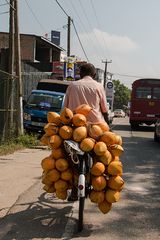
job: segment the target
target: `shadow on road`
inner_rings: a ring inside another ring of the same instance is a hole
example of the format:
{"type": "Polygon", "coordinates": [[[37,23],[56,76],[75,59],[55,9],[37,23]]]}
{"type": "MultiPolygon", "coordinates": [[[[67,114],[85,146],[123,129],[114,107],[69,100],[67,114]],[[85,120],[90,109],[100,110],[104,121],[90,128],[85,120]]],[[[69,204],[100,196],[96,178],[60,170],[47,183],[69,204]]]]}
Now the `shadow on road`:
{"type": "Polygon", "coordinates": [[[58,199],[53,200],[53,199],[46,198],[46,194],[44,193],[39,196],[38,201],[32,202],[21,203],[19,202],[15,205],[10,213],[1,220],[0,225],[0,240],[11,240],[15,239],[18,240],[22,240],[50,238],[57,238],[61,239],[63,233],[67,222],[69,217],[75,226],[76,219],[73,219],[69,216],[73,206],[69,203],[64,201],[58,201],[58,199]],[[19,210],[25,208],[25,210],[19,210]]]}

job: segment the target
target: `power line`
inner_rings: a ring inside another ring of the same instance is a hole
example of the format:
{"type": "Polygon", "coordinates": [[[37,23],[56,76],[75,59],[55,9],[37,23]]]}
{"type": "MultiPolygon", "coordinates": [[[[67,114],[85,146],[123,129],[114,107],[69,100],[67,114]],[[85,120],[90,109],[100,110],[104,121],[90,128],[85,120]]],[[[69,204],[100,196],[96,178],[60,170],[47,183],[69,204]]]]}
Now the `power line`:
{"type": "MultiPolygon", "coordinates": [[[[79,36],[77,30],[73,21],[73,19],[71,19],[71,21],[72,23],[76,34],[81,47],[84,54],[88,62],[89,62],[89,60],[83,46],[79,36]]],[[[63,7],[62,7],[58,1],[59,0],[55,0],[57,4],[58,4],[61,9],[65,14],[69,19],[70,17],[66,12],[63,7]]]]}
{"type": "Polygon", "coordinates": [[[6,5],[7,3],[13,10],[17,10],[12,6],[11,2],[10,4],[8,0],[4,0],[6,1],[6,5]]]}
{"type": "Polygon", "coordinates": [[[72,23],[75,31],[80,44],[84,54],[88,62],[89,62],[89,60],[85,51],[82,44],[77,31],[74,23],[72,19],[72,23]]]}
{"type": "Polygon", "coordinates": [[[60,4],[58,1],[59,0],[55,0],[56,2],[65,14],[68,18],[69,16],[64,9],[60,4]]]}
{"type": "Polygon", "coordinates": [[[44,31],[45,32],[47,32],[43,25],[42,25],[38,19],[30,6],[27,1],[28,0],[25,0],[25,1],[33,16],[35,18],[39,25],[44,31]]]}

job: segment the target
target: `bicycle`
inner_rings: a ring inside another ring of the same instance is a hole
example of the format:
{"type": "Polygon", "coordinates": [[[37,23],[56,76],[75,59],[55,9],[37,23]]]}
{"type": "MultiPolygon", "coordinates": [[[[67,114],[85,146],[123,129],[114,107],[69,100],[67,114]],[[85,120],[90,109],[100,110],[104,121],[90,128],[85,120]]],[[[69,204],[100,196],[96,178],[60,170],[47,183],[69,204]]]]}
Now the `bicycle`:
{"type": "Polygon", "coordinates": [[[79,147],[79,145],[77,142],[70,140],[65,140],[64,142],[64,146],[66,151],[70,156],[74,164],[75,164],[79,167],[77,167],[79,176],[78,177],[78,196],[79,204],[78,223],[78,231],[82,231],[83,229],[83,218],[84,212],[85,198],[87,198],[88,197],[91,190],[90,174],[90,170],[93,164],[93,162],[92,158],[90,154],[82,151],[79,147]],[[90,177],[86,178],[87,174],[90,177]]]}

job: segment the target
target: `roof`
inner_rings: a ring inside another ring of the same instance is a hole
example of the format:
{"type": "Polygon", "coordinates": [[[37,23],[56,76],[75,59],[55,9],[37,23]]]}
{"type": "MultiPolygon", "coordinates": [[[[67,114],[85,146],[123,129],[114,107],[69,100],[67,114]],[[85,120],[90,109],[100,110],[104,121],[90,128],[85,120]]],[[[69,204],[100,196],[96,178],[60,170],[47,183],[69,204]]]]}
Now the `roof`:
{"type": "Polygon", "coordinates": [[[60,96],[58,95],[64,96],[65,94],[65,93],[53,91],[43,90],[32,90],[32,93],[36,93],[39,94],[37,93],[43,94],[56,95],[57,95],[60,96]]]}
{"type": "MultiPolygon", "coordinates": [[[[20,33],[20,37],[21,35],[34,37],[40,39],[42,41],[43,41],[53,47],[56,48],[61,51],[65,51],[66,50],[61,47],[51,42],[51,41],[46,38],[45,37],[32,34],[28,34],[20,33]]],[[[0,34],[9,34],[9,32],[0,32],[0,34]]]]}
{"type": "Polygon", "coordinates": [[[40,39],[48,44],[49,44],[54,47],[62,51],[65,51],[65,49],[61,48],[63,47],[58,46],[47,39],[41,36],[34,35],[36,36],[34,37],[40,38],[40,39]]]}

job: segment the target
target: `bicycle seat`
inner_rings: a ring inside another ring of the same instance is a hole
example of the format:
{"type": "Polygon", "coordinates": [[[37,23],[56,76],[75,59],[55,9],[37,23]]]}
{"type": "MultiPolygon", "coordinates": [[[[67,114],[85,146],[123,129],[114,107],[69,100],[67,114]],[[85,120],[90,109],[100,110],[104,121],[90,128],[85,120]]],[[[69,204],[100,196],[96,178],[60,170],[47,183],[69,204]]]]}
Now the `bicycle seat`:
{"type": "Polygon", "coordinates": [[[64,140],[64,146],[66,151],[70,154],[84,155],[84,152],[79,148],[79,144],[76,142],[72,140],[64,140]]]}

